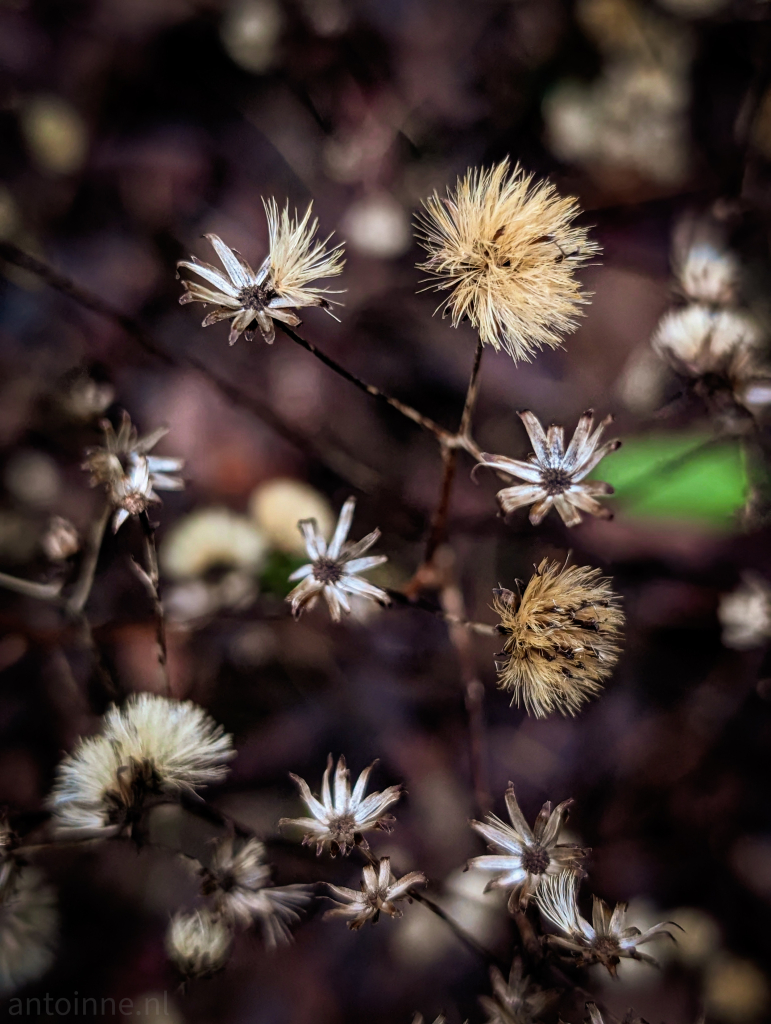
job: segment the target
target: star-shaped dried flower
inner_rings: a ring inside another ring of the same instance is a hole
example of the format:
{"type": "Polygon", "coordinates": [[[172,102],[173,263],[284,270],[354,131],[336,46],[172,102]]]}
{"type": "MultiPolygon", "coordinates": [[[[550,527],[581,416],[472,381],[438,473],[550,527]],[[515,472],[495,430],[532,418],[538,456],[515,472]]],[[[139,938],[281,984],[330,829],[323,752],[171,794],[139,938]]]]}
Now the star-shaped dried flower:
{"type": "Polygon", "coordinates": [[[485,822],[472,821],[471,826],[486,840],[494,854],[473,858],[468,865],[497,874],[484,889],[500,888],[509,891],[509,908],[512,912],[519,908],[524,909],[546,877],[569,870],[582,875],[581,862],[588,851],[575,844],[558,844],[559,835],[572,800],[563,801],[553,811],[551,801],[544,804],[532,829],[528,826],[516,799],[513,785],[510,781],[505,795],[506,805],[511,822],[511,827],[492,814],[488,815],[485,822]]]}
{"type": "Polygon", "coordinates": [[[541,718],[555,711],[573,715],[585,701],[597,693],[617,662],[624,616],[609,579],[603,577],[599,569],[583,566],[565,566],[544,558],[521,594],[502,588],[495,589],[493,608],[501,618],[496,630],[505,637],[503,649],[496,657],[499,687],[512,693],[512,703],[524,704],[529,713],[541,718]]]}
{"type": "Polygon", "coordinates": [[[385,592],[357,575],[387,561],[387,555],[362,556],[379,540],[380,530],[376,529],[356,543],[346,541],[351,526],[357,499],[350,497],[343,505],[333,537],[328,546],[318,530],[315,519],[302,520],[297,524],[304,537],[308,556],[312,561],[302,566],[290,575],[290,581],[302,580],[285,599],[291,603],[293,616],[298,617],[307,608],[312,608],[321,594],[326,598],[332,620],[339,623],[343,612],[350,613],[349,595],[373,600],[383,605],[390,605],[390,596],[385,592]]]}
{"type": "Polygon", "coordinates": [[[332,301],[325,296],[338,293],[310,286],[312,280],[340,275],[344,265],[342,246],[326,251],[327,238],[323,241],[314,240],[319,220],[310,221],[312,203],[301,220],[296,213],[290,217],[288,203],[280,213],[275,200],[263,201],[269,229],[269,253],[256,273],[239,253],[228,246],[215,234],[206,234],[228,274],[194,257],[179,262],[177,266],[191,271],[206,281],[211,288],[194,281],[183,280],[184,293],[179,300],[181,304],[198,301],[217,307],[203,319],[203,327],[232,318],[229,341],[233,345],[243,331],[251,339],[254,333],[249,326],[255,321],[265,342],[271,344],[275,337],[274,319],[296,327],[301,321],[291,309],[317,305],[331,314],[332,301]]]}
{"type": "Polygon", "coordinates": [[[587,229],[572,225],[579,209],[576,199],[559,196],[553,185],[544,181],[536,182],[518,166],[511,172],[508,158],[489,170],[471,169],[443,199],[436,193],[424,202],[425,211],[418,216],[419,240],[429,256],[419,267],[431,274],[432,289],[449,293],[443,305],[455,328],[467,316],[483,343],[505,351],[514,358],[528,360],[538,348],[560,346],[562,333],[575,331],[581,305],[587,303],[573,272],[599,252],[599,246],[588,239],[587,229]]]}
{"type": "Polygon", "coordinates": [[[330,787],[330,778],[333,767],[333,759],[330,753],[322,781],[321,800],[315,799],[304,779],[291,774],[312,817],[281,819],[278,826],[293,825],[304,829],[303,845],[315,845],[318,856],[328,844],[333,857],[339,851],[344,857],[355,844],[365,849],[369,846],[363,836],[364,832],[377,828],[389,832],[395,819],[384,812],[398,801],[403,791],[402,785],[395,785],[365,797],[368,778],[377,761],[362,771],[352,793],[350,787],[350,776],[344,757],[339,757],[334,780],[334,799],[330,787]]]}
{"type": "Polygon", "coordinates": [[[248,926],[254,921],[260,924],[266,943],[270,948],[290,942],[292,937],[290,927],[300,921],[300,911],[308,906],[312,898],[312,886],[298,884],[270,888],[271,868],[264,861],[265,850],[263,844],[253,838],[245,839],[226,837],[216,844],[208,867],[203,870],[204,881],[202,885],[202,894],[214,897],[217,908],[225,920],[248,926]]]}
{"type": "Polygon", "coordinates": [[[580,418],[571,442],[565,451],[564,427],[551,425],[546,432],[537,417],[530,411],[519,412],[533,446],[534,454],[524,461],[483,453],[479,464],[500,470],[525,482],[499,490],[497,498],[505,514],[526,505],[532,505],[529,517],[532,525],[538,525],[553,505],[566,525],[571,528],[582,521],[581,510],[607,520],[613,515],[596,500],[596,496],[613,494],[613,488],[607,483],[584,479],[606,455],[618,449],[622,441],[614,440],[600,445],[601,436],[613,417],[607,416],[593,432],[594,420],[593,410],[588,410],[580,418]]]}
{"type": "Polygon", "coordinates": [[[489,1018],[484,1024],[534,1024],[541,1015],[556,998],[556,992],[543,990],[532,982],[523,972],[523,965],[520,957],[513,960],[508,984],[497,967],[492,967],[490,973],[493,992],[493,997],[479,996],[479,1002],[489,1018]]]}
{"type": "Polygon", "coordinates": [[[571,870],[555,875],[544,880],[537,893],[535,899],[544,916],[562,932],[562,936],[550,936],[551,942],[567,949],[575,955],[580,965],[602,964],[614,977],[621,958],[629,958],[657,965],[654,958],[639,951],[638,947],[661,935],[674,939],[668,927],[678,927],[672,922],[660,923],[643,932],[635,926],[625,927],[627,903],[618,903],[613,911],[602,899],[593,896],[592,924],[580,915],[577,904],[577,877],[571,870]]]}
{"type": "Polygon", "coordinates": [[[381,913],[385,913],[392,917],[402,917],[402,911],[395,905],[397,901],[409,899],[409,891],[412,886],[426,883],[426,878],[422,872],[414,871],[397,880],[390,870],[390,857],[382,857],[376,867],[370,863],[364,866],[361,887],[359,891],[327,883],[329,890],[344,903],[328,911],[324,915],[325,919],[339,917],[346,919],[349,929],[357,930],[368,921],[377,922],[381,913]]]}
{"type": "Polygon", "coordinates": [[[185,484],[179,477],[168,475],[180,471],[185,463],[183,459],[153,456],[148,454],[157,443],[169,430],[163,427],[140,439],[128,415],[125,411],[117,434],[111,423],[105,419],[101,424],[105,435],[105,446],[87,449],[83,468],[91,473],[91,486],[103,485],[115,510],[113,520],[113,531],[117,531],[129,516],[142,514],[152,504],[161,503],[154,490],[182,490],[185,484]]]}

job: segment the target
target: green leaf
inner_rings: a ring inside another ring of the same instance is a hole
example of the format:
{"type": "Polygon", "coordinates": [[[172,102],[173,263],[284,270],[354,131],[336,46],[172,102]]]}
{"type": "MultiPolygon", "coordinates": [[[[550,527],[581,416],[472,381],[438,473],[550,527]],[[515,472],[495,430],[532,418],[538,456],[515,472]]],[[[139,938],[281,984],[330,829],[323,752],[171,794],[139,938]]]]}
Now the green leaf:
{"type": "Polygon", "coordinates": [[[735,527],[735,514],[745,505],[748,489],[747,462],[740,441],[733,439],[717,442],[708,434],[671,434],[659,433],[625,440],[622,448],[602,462],[596,475],[614,486],[617,496],[608,503],[616,508],[616,514],[627,518],[662,519],[696,523],[729,530],[735,527]]]}

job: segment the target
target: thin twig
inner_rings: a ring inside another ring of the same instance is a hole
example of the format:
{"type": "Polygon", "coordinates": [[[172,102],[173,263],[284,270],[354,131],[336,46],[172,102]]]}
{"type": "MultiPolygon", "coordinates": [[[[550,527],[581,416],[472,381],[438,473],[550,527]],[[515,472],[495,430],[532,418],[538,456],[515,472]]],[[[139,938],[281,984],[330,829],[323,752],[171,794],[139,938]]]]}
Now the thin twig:
{"type": "Polygon", "coordinates": [[[92,526],[87,549],[84,556],[78,579],[66,603],[66,609],[77,616],[82,612],[88,600],[93,585],[95,573],[107,524],[112,511],[111,505],[106,502],[101,514],[92,526]]]}
{"type": "Polygon", "coordinates": [[[497,956],[488,950],[462,928],[441,906],[425,895],[414,890],[410,890],[409,897],[424,906],[447,924],[459,940],[488,964],[495,964],[502,968],[507,969],[497,956]]]}
{"type": "Polygon", "coordinates": [[[400,591],[385,587],[385,591],[391,598],[393,607],[410,607],[425,611],[448,623],[462,627],[480,635],[493,636],[500,636],[495,626],[458,617],[447,613],[441,608],[436,607],[429,601],[419,596],[411,597],[400,591]]]}
{"type": "Polygon", "coordinates": [[[58,599],[63,585],[62,581],[57,581],[45,584],[20,578],[0,572],[0,587],[4,588],[23,595],[49,601],[58,599]]]}
{"type": "Polygon", "coordinates": [[[158,652],[158,662],[163,676],[165,692],[168,697],[171,693],[171,689],[168,666],[168,657],[165,622],[165,616],[161,599],[160,588],[160,578],[154,533],[155,529],[149,518],[148,514],[145,510],[139,517],[145,540],[145,549],[147,564],[146,571],[134,561],[134,566],[137,574],[144,584],[153,603],[156,626],[156,636],[158,652]]]}

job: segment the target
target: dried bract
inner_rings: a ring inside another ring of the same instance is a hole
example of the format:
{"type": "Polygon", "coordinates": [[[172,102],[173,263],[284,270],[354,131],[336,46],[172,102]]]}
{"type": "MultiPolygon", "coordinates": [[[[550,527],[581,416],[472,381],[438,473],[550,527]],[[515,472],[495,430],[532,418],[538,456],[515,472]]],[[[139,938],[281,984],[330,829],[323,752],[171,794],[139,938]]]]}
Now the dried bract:
{"type": "Polygon", "coordinates": [[[184,465],[183,459],[153,456],[147,454],[169,430],[163,427],[140,439],[126,412],[117,434],[109,420],[102,421],[106,446],[88,449],[83,467],[91,473],[91,486],[103,485],[115,510],[112,530],[117,531],[129,516],[143,514],[151,504],[161,503],[154,490],[181,490],[184,486],[182,479],[168,474],[178,473],[184,465]]]}
{"type": "Polygon", "coordinates": [[[188,978],[209,977],[222,969],[228,960],[232,944],[232,933],[226,922],[217,915],[204,909],[190,913],[177,913],[170,922],[166,936],[166,949],[169,956],[183,975],[188,978]]]}
{"type": "Polygon", "coordinates": [[[540,888],[535,898],[544,916],[564,934],[550,937],[550,941],[568,950],[575,955],[579,964],[586,966],[599,963],[606,967],[611,975],[615,975],[621,958],[635,959],[656,965],[655,959],[636,948],[662,935],[675,939],[667,927],[678,927],[670,922],[658,924],[644,932],[633,926],[625,927],[627,903],[618,903],[613,911],[601,898],[593,897],[592,924],[579,915],[576,894],[577,878],[573,872],[565,872],[560,875],[548,877],[540,888]]]}
{"type": "Polygon", "coordinates": [[[203,319],[203,327],[232,318],[229,343],[234,344],[243,331],[250,340],[255,335],[249,326],[255,321],[265,342],[271,344],[275,337],[274,319],[293,327],[302,322],[292,309],[316,305],[331,313],[330,289],[310,286],[313,280],[340,275],[344,265],[342,246],[326,251],[327,240],[315,240],[318,220],[311,220],[312,203],[301,220],[297,214],[290,216],[288,203],[280,213],[275,200],[263,201],[268,222],[269,238],[269,253],[256,273],[237,251],[231,249],[215,233],[206,235],[226,270],[227,274],[194,257],[178,263],[178,267],[188,269],[208,283],[209,287],[194,281],[183,280],[184,293],[179,300],[181,304],[198,301],[217,307],[203,319]]]}
{"type": "Polygon", "coordinates": [[[614,440],[599,445],[605,428],[612,420],[611,416],[605,418],[594,431],[593,411],[588,410],[580,418],[571,442],[565,451],[564,427],[552,425],[545,431],[537,417],[529,411],[519,412],[535,451],[526,462],[483,452],[479,464],[500,470],[526,482],[503,489],[496,495],[505,515],[525,505],[532,505],[529,517],[532,525],[538,525],[553,505],[567,526],[572,527],[582,522],[581,510],[604,519],[612,518],[612,513],[597,501],[595,497],[613,494],[613,488],[605,482],[584,479],[606,455],[618,449],[622,441],[614,440]]]}
{"type": "Polygon", "coordinates": [[[231,737],[201,708],[191,702],[182,702],[143,692],[130,697],[123,708],[111,707],[104,718],[100,735],[80,740],[72,754],[66,756],[57,769],[57,777],[48,802],[59,830],[86,830],[97,835],[130,832],[141,816],[148,795],[173,794],[222,780],[227,771],[224,763],[235,756],[231,737]]]}
{"type": "Polygon", "coordinates": [[[382,911],[392,917],[402,917],[402,911],[395,904],[399,901],[409,898],[409,891],[413,886],[426,883],[426,879],[422,872],[413,871],[397,880],[391,872],[389,857],[382,857],[376,867],[371,864],[364,865],[360,891],[328,884],[329,889],[342,904],[326,912],[325,919],[339,917],[345,919],[350,929],[357,930],[368,921],[376,924],[382,911]]]}
{"type": "Polygon", "coordinates": [[[59,918],[56,906],[56,895],[51,887],[43,883],[41,873],[32,867],[19,867],[6,857],[2,864],[12,870],[3,870],[3,880],[0,892],[0,996],[4,996],[45,973],[53,963],[58,930],[59,918]]]}
{"type": "Polygon", "coordinates": [[[377,792],[365,797],[368,779],[376,761],[361,773],[351,793],[350,776],[344,757],[339,758],[335,772],[333,797],[330,787],[333,759],[330,753],[322,781],[321,800],[314,798],[306,781],[292,773],[291,777],[299,787],[302,798],[313,817],[280,820],[279,826],[290,825],[304,829],[303,845],[315,845],[318,856],[327,844],[333,857],[339,852],[345,856],[354,845],[369,847],[362,833],[376,828],[387,832],[392,830],[394,817],[384,812],[398,801],[403,791],[402,785],[391,786],[381,793],[377,792]]]}
{"type": "Polygon", "coordinates": [[[301,920],[299,911],[307,907],[313,897],[312,887],[302,884],[279,887],[269,887],[271,869],[264,861],[265,847],[255,839],[239,839],[228,837],[217,843],[208,868],[204,870],[203,894],[214,897],[219,912],[225,919],[243,926],[259,923],[266,943],[270,948],[292,941],[290,927],[301,920]]]}
{"type": "Polygon", "coordinates": [[[328,545],[318,531],[315,519],[302,520],[297,524],[304,537],[308,556],[313,561],[302,566],[290,575],[290,581],[302,580],[285,599],[291,603],[293,615],[297,618],[306,609],[312,608],[323,593],[333,621],[340,622],[343,612],[350,613],[351,609],[348,595],[373,600],[382,605],[390,605],[390,598],[386,592],[361,578],[357,575],[387,561],[387,555],[362,556],[379,540],[380,532],[377,528],[358,542],[350,542],[346,539],[351,527],[356,501],[355,497],[350,497],[343,505],[334,534],[328,545]]]}
{"type": "Polygon", "coordinates": [[[587,567],[563,567],[544,558],[521,596],[509,590],[494,590],[494,609],[502,618],[497,630],[506,638],[503,652],[497,656],[498,686],[512,693],[512,703],[523,704],[531,714],[541,718],[556,710],[573,715],[585,701],[596,694],[618,660],[620,634],[624,617],[609,579],[602,577],[600,570],[587,567]]]}
{"type": "Polygon", "coordinates": [[[449,294],[442,305],[456,327],[467,316],[483,343],[504,350],[516,360],[528,360],[542,346],[559,347],[562,333],[575,331],[581,305],[587,302],[573,273],[599,252],[599,245],[589,240],[587,230],[572,224],[580,209],[575,199],[560,197],[550,182],[536,182],[517,165],[512,172],[507,159],[488,170],[471,169],[443,199],[436,193],[424,202],[425,211],[418,216],[418,236],[429,257],[419,267],[430,273],[432,289],[449,294]]]}
{"type": "Polygon", "coordinates": [[[523,974],[523,963],[518,957],[513,963],[507,983],[497,967],[492,967],[490,973],[493,997],[480,996],[479,1001],[488,1018],[485,1024],[535,1024],[540,1016],[556,998],[556,993],[543,990],[523,974]]]}
{"type": "Polygon", "coordinates": [[[494,855],[475,857],[468,865],[497,874],[486,886],[485,891],[496,888],[509,891],[509,907],[511,911],[526,907],[530,899],[547,876],[570,870],[582,875],[581,862],[588,851],[575,844],[559,844],[558,839],[572,800],[563,801],[553,811],[551,802],[544,803],[532,830],[527,823],[516,799],[513,784],[509,783],[505,798],[511,827],[492,814],[488,815],[485,822],[472,821],[471,825],[488,843],[494,855]]]}

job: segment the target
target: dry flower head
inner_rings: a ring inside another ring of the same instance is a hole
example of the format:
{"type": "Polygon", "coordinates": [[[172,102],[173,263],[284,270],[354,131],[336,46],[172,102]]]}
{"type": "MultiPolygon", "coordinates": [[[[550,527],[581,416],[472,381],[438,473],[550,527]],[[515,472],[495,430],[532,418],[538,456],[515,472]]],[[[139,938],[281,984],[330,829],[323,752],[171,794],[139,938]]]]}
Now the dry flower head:
{"type": "Polygon", "coordinates": [[[414,871],[397,880],[390,870],[390,857],[382,857],[376,865],[368,864],[363,867],[363,876],[360,890],[355,890],[326,883],[340,905],[326,912],[325,919],[340,917],[345,919],[350,929],[357,930],[369,920],[374,924],[378,922],[381,912],[393,917],[402,917],[402,910],[395,904],[409,898],[409,891],[413,886],[426,883],[426,879],[422,872],[414,871]]]}
{"type": "Polygon", "coordinates": [[[539,348],[560,346],[563,333],[575,331],[581,306],[588,301],[573,273],[599,252],[599,245],[589,240],[587,230],[572,224],[580,209],[575,199],[560,196],[548,181],[536,182],[517,165],[511,172],[508,158],[488,170],[471,169],[443,199],[436,193],[424,202],[424,210],[418,217],[418,237],[429,256],[419,267],[430,274],[430,289],[449,293],[441,303],[455,328],[467,316],[483,343],[504,350],[516,360],[528,360],[539,348]]]}
{"type": "Polygon", "coordinates": [[[493,996],[479,996],[479,1001],[488,1018],[485,1024],[535,1024],[547,1008],[555,1001],[556,993],[548,990],[543,990],[524,974],[522,959],[514,958],[507,983],[497,967],[492,967],[490,973],[493,996]]]}
{"type": "Polygon", "coordinates": [[[197,301],[216,306],[205,318],[202,325],[207,326],[223,320],[232,320],[228,343],[234,344],[243,331],[250,340],[255,335],[251,326],[255,320],[264,341],[271,345],[275,337],[275,319],[293,327],[302,322],[292,309],[316,305],[331,313],[333,301],[326,296],[339,293],[310,285],[313,280],[340,275],[344,265],[342,246],[326,251],[327,238],[321,241],[315,238],[318,220],[311,221],[312,203],[301,219],[296,212],[290,216],[288,203],[280,212],[274,198],[263,202],[268,223],[269,253],[256,272],[237,251],[230,248],[215,233],[206,235],[224,266],[226,273],[194,257],[179,262],[177,266],[191,271],[207,282],[207,286],[195,281],[183,280],[184,293],[179,300],[181,304],[197,301]]]}
{"type": "Polygon", "coordinates": [[[231,930],[226,922],[218,915],[205,908],[191,913],[177,913],[170,922],[166,936],[166,949],[170,958],[186,978],[198,978],[209,977],[223,969],[229,957],[233,938],[231,930]]]}
{"type": "Polygon", "coordinates": [[[620,633],[624,618],[610,581],[596,568],[560,565],[544,558],[521,595],[505,589],[495,590],[493,607],[502,619],[497,629],[505,638],[503,651],[497,656],[498,686],[512,694],[512,703],[521,704],[535,717],[543,717],[555,711],[573,715],[585,701],[596,694],[618,660],[620,633]]]}

